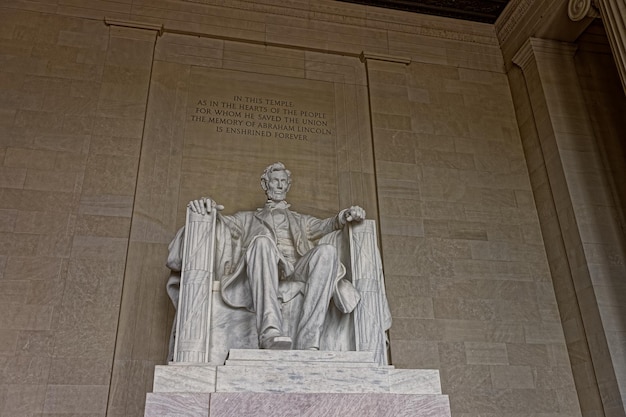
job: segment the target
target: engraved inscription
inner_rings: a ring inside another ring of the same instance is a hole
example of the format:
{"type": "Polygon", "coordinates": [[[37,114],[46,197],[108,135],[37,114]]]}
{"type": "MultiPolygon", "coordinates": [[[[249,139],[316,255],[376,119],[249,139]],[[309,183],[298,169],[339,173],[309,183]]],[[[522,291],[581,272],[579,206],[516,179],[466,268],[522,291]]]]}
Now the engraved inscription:
{"type": "Polygon", "coordinates": [[[309,141],[314,137],[334,135],[332,124],[327,113],[308,109],[301,107],[294,101],[274,98],[239,95],[232,95],[229,100],[206,98],[197,98],[195,107],[190,108],[190,121],[209,125],[213,131],[220,134],[250,136],[302,141],[309,141]]]}

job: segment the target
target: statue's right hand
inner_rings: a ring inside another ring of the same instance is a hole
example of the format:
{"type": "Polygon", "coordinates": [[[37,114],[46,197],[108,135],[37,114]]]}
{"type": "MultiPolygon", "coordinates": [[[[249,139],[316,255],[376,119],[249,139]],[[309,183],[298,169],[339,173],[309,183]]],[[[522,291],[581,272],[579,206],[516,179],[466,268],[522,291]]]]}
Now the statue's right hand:
{"type": "Polygon", "coordinates": [[[190,201],[188,207],[192,212],[203,215],[210,214],[214,210],[220,211],[224,209],[224,206],[217,204],[212,198],[204,197],[199,199],[190,201]]]}

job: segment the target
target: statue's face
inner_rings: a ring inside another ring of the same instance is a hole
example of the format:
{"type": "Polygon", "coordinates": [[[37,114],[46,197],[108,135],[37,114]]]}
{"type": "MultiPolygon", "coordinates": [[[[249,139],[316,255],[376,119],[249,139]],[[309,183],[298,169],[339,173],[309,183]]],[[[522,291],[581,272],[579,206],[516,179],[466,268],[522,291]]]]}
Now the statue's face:
{"type": "Polygon", "coordinates": [[[269,180],[267,183],[267,188],[266,192],[268,199],[275,201],[280,201],[285,200],[288,191],[290,187],[288,175],[285,171],[274,171],[269,174],[269,180]]]}

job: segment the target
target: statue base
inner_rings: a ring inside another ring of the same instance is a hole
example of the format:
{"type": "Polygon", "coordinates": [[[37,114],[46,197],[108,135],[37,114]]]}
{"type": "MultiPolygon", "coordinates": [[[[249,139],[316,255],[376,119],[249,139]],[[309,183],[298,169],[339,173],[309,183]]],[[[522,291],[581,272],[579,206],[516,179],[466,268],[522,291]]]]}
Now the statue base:
{"type": "Polygon", "coordinates": [[[193,417],[258,416],[366,416],[411,416],[450,417],[449,398],[441,393],[438,370],[410,370],[378,365],[371,352],[289,351],[245,349],[231,349],[224,365],[177,363],[155,367],[153,393],[147,394],[145,417],[162,417],[185,416],[193,417]]]}

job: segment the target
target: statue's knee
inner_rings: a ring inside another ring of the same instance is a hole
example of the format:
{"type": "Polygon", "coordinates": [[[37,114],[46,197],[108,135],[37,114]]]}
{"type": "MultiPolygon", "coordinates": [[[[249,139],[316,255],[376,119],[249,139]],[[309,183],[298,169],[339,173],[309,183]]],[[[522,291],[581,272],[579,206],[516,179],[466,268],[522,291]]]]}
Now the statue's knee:
{"type": "Polygon", "coordinates": [[[270,237],[264,236],[259,236],[252,241],[249,247],[250,249],[259,250],[269,250],[274,248],[275,246],[274,242],[272,241],[270,237]]]}
{"type": "Polygon", "coordinates": [[[336,247],[330,244],[320,244],[319,246],[318,244],[316,251],[317,251],[317,255],[321,257],[326,260],[333,261],[337,259],[338,259],[338,255],[336,247]]]}

